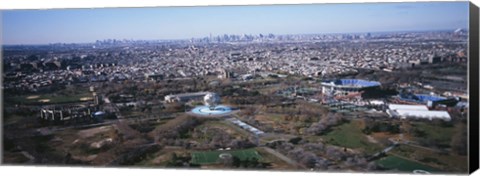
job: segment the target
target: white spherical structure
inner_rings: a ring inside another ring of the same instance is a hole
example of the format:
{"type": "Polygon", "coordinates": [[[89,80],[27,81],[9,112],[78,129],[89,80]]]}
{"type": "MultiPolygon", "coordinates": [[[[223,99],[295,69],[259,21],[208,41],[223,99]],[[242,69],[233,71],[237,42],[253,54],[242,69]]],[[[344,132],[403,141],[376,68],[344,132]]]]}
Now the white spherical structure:
{"type": "Polygon", "coordinates": [[[212,107],[215,107],[220,101],[220,97],[215,93],[209,93],[204,96],[204,101],[205,105],[212,107]]]}

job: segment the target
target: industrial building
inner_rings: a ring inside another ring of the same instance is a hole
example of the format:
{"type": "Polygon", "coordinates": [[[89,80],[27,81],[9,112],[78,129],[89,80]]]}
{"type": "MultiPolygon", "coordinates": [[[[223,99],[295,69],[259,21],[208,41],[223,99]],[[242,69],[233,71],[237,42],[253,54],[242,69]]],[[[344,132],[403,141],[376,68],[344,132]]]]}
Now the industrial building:
{"type": "Polygon", "coordinates": [[[400,94],[398,97],[399,100],[407,103],[420,104],[426,105],[429,107],[433,107],[439,104],[443,104],[449,106],[455,106],[457,102],[458,104],[458,99],[453,98],[449,98],[438,96],[426,94],[414,94],[408,93],[410,94],[400,94]]]}
{"type": "Polygon", "coordinates": [[[48,106],[41,108],[40,113],[40,119],[47,121],[69,121],[76,120],[78,121],[79,119],[84,120],[92,120],[101,121],[105,118],[105,113],[100,111],[98,111],[98,107],[94,106],[78,106],[74,105],[70,106],[66,105],[68,106],[48,106]]]}

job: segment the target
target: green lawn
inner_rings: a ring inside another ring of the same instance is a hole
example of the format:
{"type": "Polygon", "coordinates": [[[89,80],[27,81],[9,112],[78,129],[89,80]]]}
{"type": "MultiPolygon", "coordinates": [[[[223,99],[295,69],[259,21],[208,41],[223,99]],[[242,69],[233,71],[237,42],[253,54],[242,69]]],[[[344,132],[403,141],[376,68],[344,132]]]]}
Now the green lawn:
{"type": "Polygon", "coordinates": [[[423,148],[419,148],[405,145],[401,145],[393,149],[390,153],[408,158],[414,158],[412,157],[418,158],[417,160],[426,164],[429,164],[443,171],[450,172],[460,172],[465,173],[468,169],[468,160],[467,156],[456,155],[450,154],[452,153],[447,154],[443,154],[437,153],[433,151],[427,150],[423,148]]]}
{"type": "Polygon", "coordinates": [[[224,151],[214,151],[196,152],[192,152],[192,163],[199,164],[213,164],[217,163],[220,154],[225,153],[229,153],[233,156],[237,157],[241,160],[245,160],[248,158],[254,158],[261,159],[261,157],[255,149],[244,149],[244,150],[224,151]]]}
{"type": "Polygon", "coordinates": [[[399,157],[393,156],[388,156],[376,161],[377,164],[385,168],[390,169],[398,169],[396,170],[412,173],[414,169],[415,170],[424,170],[432,173],[437,172],[438,172],[438,170],[434,168],[417,162],[404,159],[399,157]]]}
{"type": "Polygon", "coordinates": [[[366,137],[362,132],[361,125],[360,127],[359,121],[353,120],[343,124],[339,126],[333,127],[332,131],[323,136],[324,141],[330,144],[344,147],[357,149],[362,148],[368,153],[372,153],[382,149],[376,144],[370,143],[366,137]]]}

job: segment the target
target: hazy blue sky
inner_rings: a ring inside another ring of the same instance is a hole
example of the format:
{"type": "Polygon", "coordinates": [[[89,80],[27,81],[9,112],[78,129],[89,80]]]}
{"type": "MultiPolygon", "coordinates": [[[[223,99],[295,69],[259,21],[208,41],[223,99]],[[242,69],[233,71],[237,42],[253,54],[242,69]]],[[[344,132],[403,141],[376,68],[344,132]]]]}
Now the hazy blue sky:
{"type": "Polygon", "coordinates": [[[370,32],[417,30],[439,30],[461,28],[468,28],[468,2],[428,2],[426,3],[384,3],[362,4],[332,4],[298,5],[252,6],[229,6],[134,8],[86,9],[38,10],[8,10],[2,11],[2,31],[4,44],[23,44],[89,42],[106,39],[186,39],[194,37],[205,37],[209,35],[234,34],[265,34],[269,33],[278,34],[329,33],[370,32]]]}

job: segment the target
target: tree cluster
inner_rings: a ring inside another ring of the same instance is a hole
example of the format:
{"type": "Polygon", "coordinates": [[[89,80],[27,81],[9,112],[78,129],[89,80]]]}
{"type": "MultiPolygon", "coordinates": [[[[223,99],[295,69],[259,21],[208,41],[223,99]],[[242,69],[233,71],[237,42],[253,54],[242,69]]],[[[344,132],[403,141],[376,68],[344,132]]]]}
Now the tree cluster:
{"type": "Polygon", "coordinates": [[[366,119],[364,120],[365,124],[365,128],[361,131],[366,134],[370,134],[373,132],[388,132],[392,134],[395,134],[400,133],[400,125],[398,124],[393,124],[389,122],[384,122],[374,121],[370,119],[366,119]]]}
{"type": "Polygon", "coordinates": [[[143,160],[147,155],[149,153],[153,153],[161,149],[162,147],[158,145],[151,145],[147,146],[144,146],[136,148],[130,150],[125,154],[122,155],[110,163],[110,165],[132,165],[143,160]]]}
{"type": "Polygon", "coordinates": [[[177,117],[176,119],[172,120],[153,131],[152,130],[153,134],[157,140],[158,141],[170,139],[176,140],[179,139],[183,139],[188,138],[190,134],[189,134],[192,129],[201,124],[201,123],[198,119],[194,118],[186,117],[177,117]]]}
{"type": "Polygon", "coordinates": [[[204,142],[197,145],[197,148],[202,149],[209,149],[226,148],[239,149],[253,147],[254,145],[253,143],[246,139],[239,139],[235,138],[231,135],[223,130],[218,128],[205,128],[203,129],[195,129],[192,134],[192,137],[198,139],[202,139],[200,140],[204,142]]]}
{"type": "Polygon", "coordinates": [[[183,155],[180,155],[180,156],[175,153],[172,153],[170,158],[171,159],[167,161],[166,166],[167,167],[198,167],[199,165],[192,163],[191,162],[191,156],[187,154],[183,155]]]}
{"type": "Polygon", "coordinates": [[[259,161],[258,159],[254,157],[250,158],[247,158],[243,160],[235,156],[232,156],[232,157],[220,159],[220,161],[223,165],[227,167],[242,168],[265,168],[269,166],[271,165],[268,163],[259,161]]]}
{"type": "Polygon", "coordinates": [[[467,141],[468,141],[467,128],[466,124],[462,123],[460,123],[455,126],[455,133],[452,138],[450,145],[452,149],[453,152],[460,155],[467,155],[468,149],[467,141]]]}
{"type": "Polygon", "coordinates": [[[321,119],[317,122],[312,124],[306,131],[308,134],[319,135],[326,133],[332,127],[338,125],[342,123],[347,120],[343,117],[343,116],[337,113],[328,113],[328,115],[321,119]]]}
{"type": "Polygon", "coordinates": [[[317,155],[310,151],[306,151],[303,149],[298,147],[292,150],[287,153],[287,156],[295,160],[305,166],[309,168],[326,169],[329,163],[326,159],[317,156],[317,155]]]}

